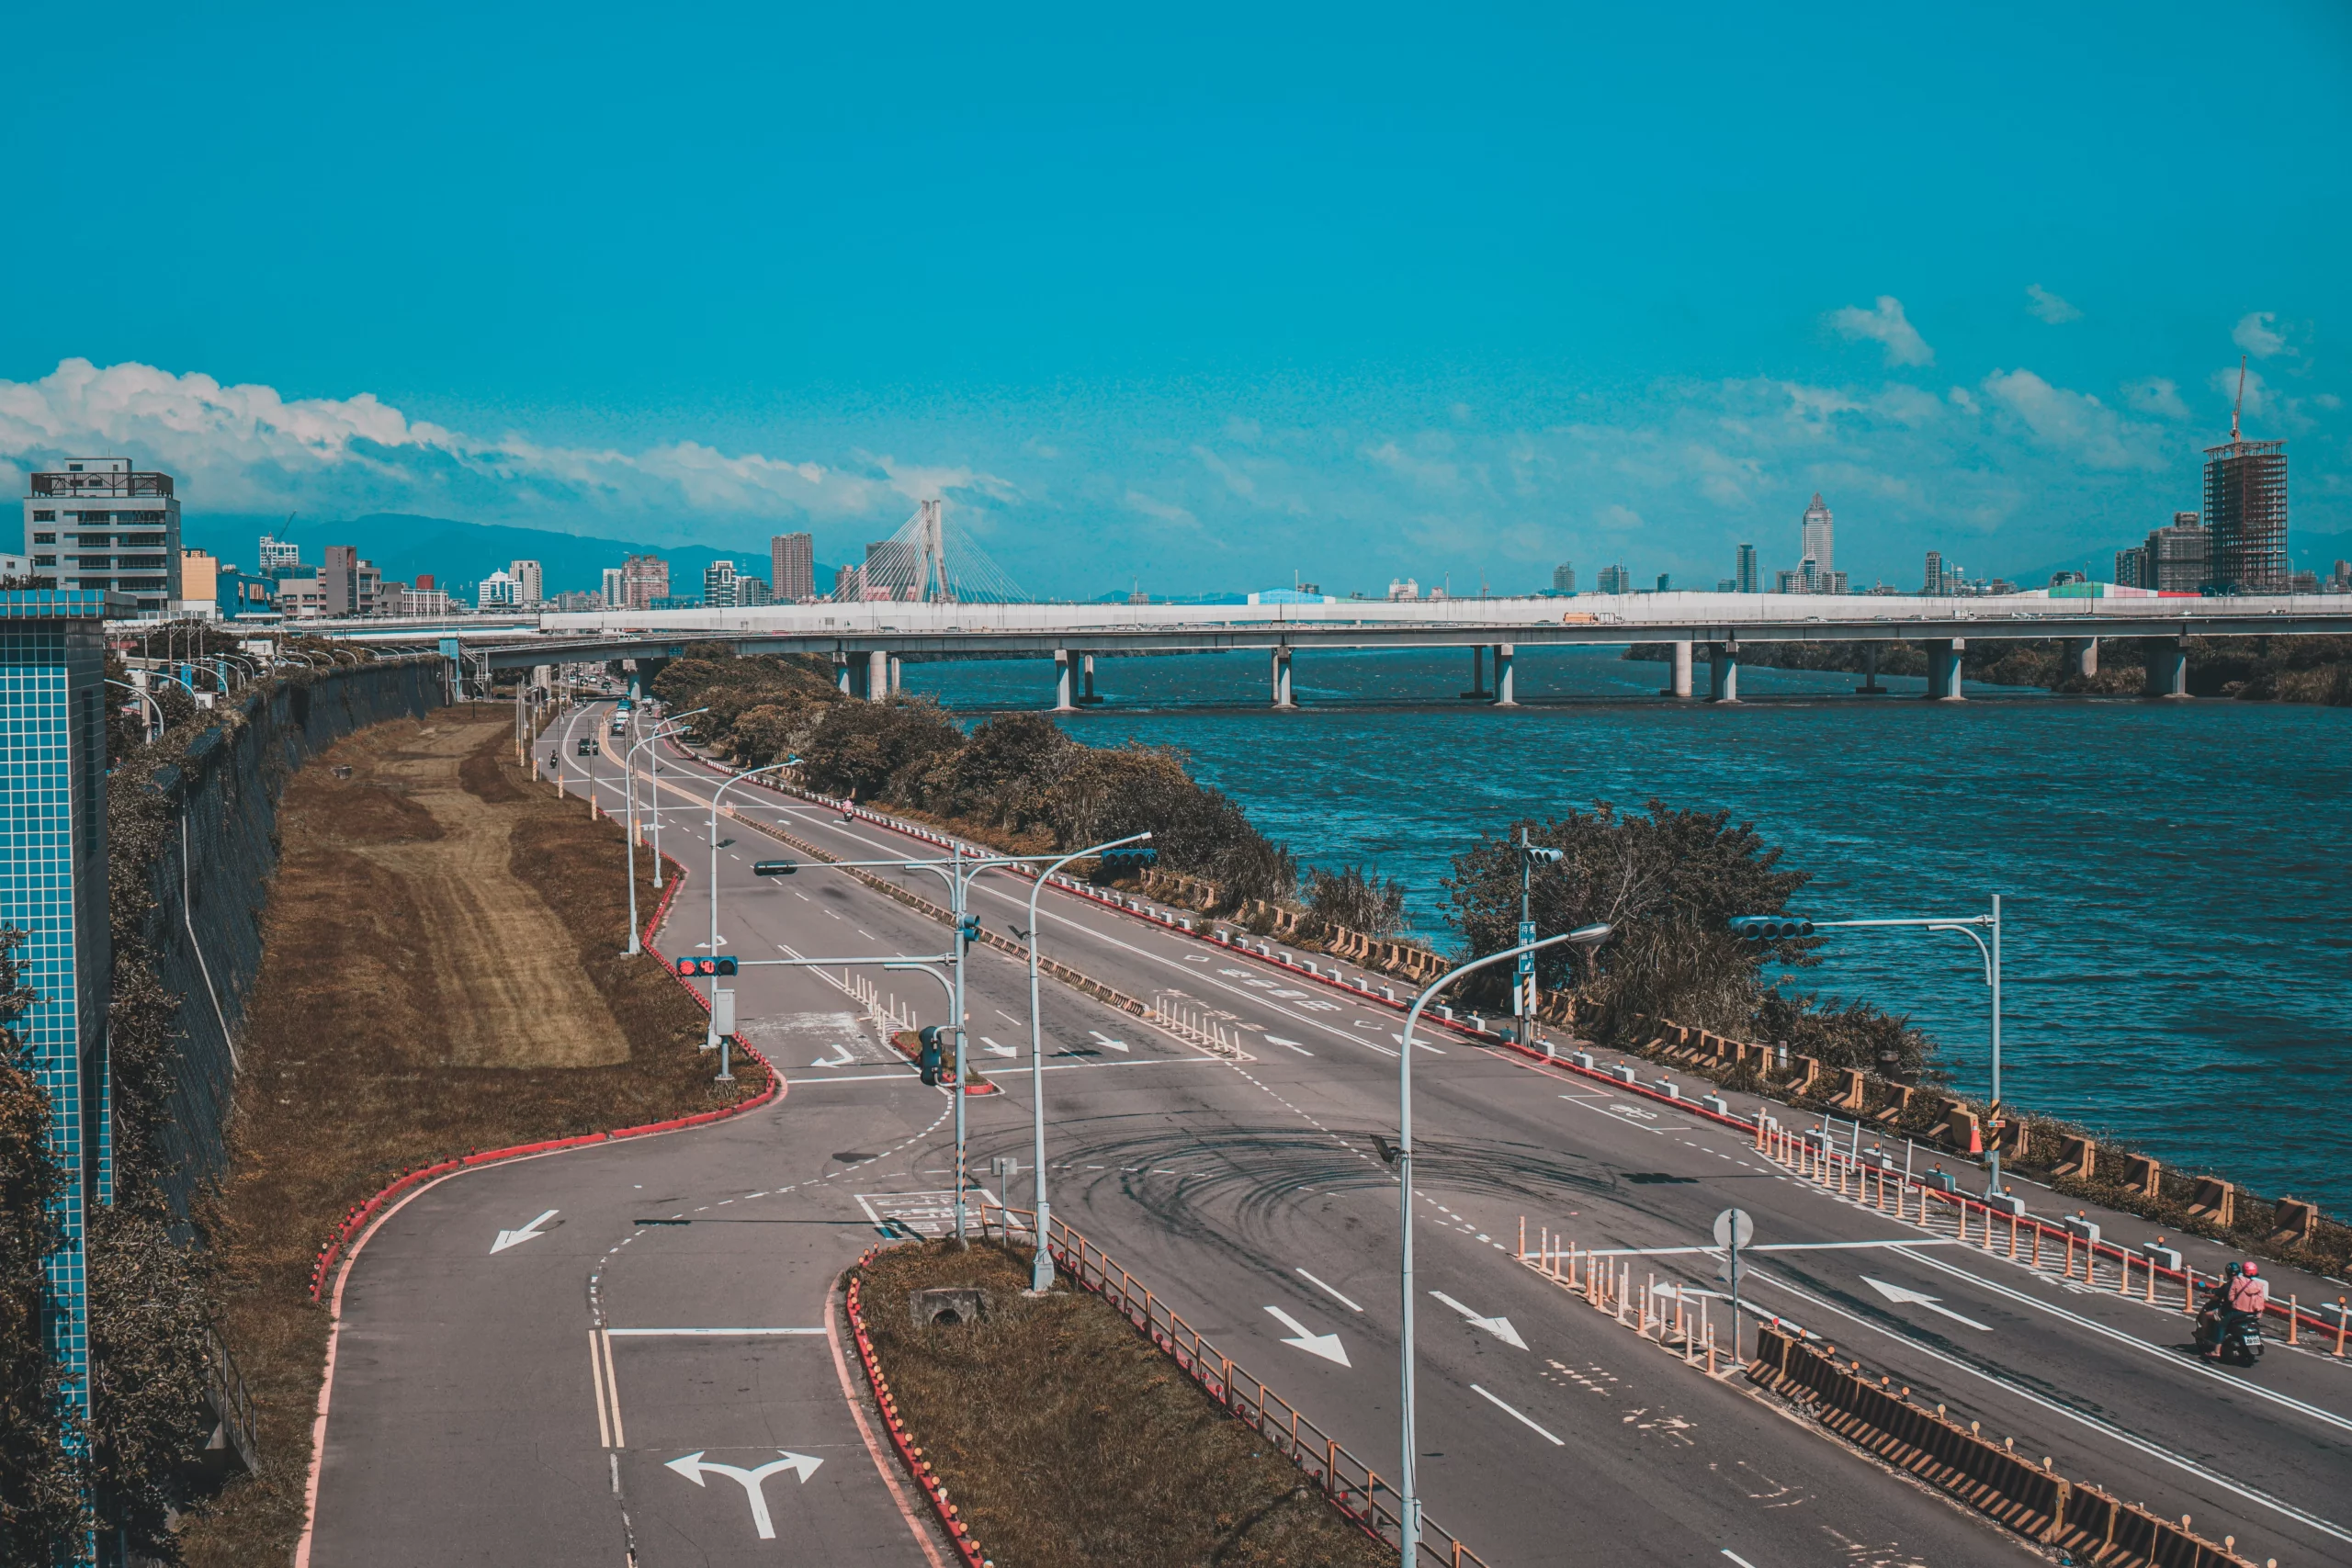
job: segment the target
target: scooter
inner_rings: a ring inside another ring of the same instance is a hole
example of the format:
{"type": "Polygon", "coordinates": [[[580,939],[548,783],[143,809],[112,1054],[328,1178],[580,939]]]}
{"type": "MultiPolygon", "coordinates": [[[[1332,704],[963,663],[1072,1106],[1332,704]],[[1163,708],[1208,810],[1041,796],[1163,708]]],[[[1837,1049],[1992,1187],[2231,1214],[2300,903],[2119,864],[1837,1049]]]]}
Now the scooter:
{"type": "Polygon", "coordinates": [[[2225,1323],[2220,1309],[2209,1308],[2200,1314],[2197,1323],[2196,1342],[2199,1354],[2225,1361],[2234,1356],[2241,1365],[2251,1369],[2261,1357],[2265,1348],[2258,1315],[2245,1314],[2225,1323]]]}

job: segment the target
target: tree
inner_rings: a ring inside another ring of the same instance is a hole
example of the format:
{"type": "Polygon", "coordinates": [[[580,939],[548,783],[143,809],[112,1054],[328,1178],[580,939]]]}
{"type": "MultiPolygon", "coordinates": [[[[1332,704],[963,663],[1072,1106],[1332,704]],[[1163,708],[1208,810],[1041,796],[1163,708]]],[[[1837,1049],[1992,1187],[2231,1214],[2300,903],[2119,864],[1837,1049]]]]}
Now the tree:
{"type": "MultiPolygon", "coordinates": [[[[1538,986],[1556,990],[1579,982],[1602,1009],[1601,1032],[1613,1033],[1637,1012],[1727,1031],[1746,1027],[1764,989],[1759,976],[1764,964],[1811,965],[1815,938],[1754,944],[1732,935],[1728,923],[1733,915],[1779,913],[1811,874],[1780,868],[1781,851],[1767,845],[1749,824],[1732,825],[1729,814],[1677,810],[1653,798],[1645,815],[1620,814],[1607,803],[1547,822],[1531,819],[1511,823],[1456,856],[1445,886],[1473,958],[1516,945],[1520,904],[1520,839],[1564,852],[1559,863],[1537,867],[1531,886],[1531,915],[1541,936],[1606,921],[1612,932],[1579,974],[1577,959],[1560,948],[1538,954],[1538,986]]],[[[1477,993],[1491,1001],[1509,996],[1509,978],[1483,974],[1477,993]]]]}
{"type": "Polygon", "coordinates": [[[890,796],[895,781],[910,778],[933,760],[962,749],[965,736],[956,723],[931,699],[894,696],[878,703],[838,703],[824,709],[803,740],[801,779],[818,792],[870,800],[890,796]]]}
{"type": "Polygon", "coordinates": [[[1406,891],[1401,882],[1391,879],[1383,884],[1377,867],[1347,865],[1335,873],[1319,867],[1307,871],[1306,900],[1313,914],[1328,926],[1345,928],[1375,938],[1386,938],[1402,928],[1406,891]]]}

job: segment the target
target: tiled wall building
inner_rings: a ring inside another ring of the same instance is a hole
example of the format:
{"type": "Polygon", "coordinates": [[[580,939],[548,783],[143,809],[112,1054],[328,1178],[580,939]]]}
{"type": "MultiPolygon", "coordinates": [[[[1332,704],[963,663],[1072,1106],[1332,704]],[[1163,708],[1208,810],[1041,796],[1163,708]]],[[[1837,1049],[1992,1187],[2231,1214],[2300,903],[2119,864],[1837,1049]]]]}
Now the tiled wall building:
{"type": "Polygon", "coordinates": [[[87,1409],[87,1327],[84,1243],[86,1213],[112,1199],[106,1027],[110,988],[105,791],[107,694],[104,681],[103,620],[133,613],[123,595],[68,590],[0,592],[0,924],[22,930],[19,981],[38,998],[15,1022],[51,1109],[51,1148],[70,1179],[59,1210],[64,1242],[48,1262],[47,1335],[67,1375],[67,1398],[78,1411],[87,1409]]]}

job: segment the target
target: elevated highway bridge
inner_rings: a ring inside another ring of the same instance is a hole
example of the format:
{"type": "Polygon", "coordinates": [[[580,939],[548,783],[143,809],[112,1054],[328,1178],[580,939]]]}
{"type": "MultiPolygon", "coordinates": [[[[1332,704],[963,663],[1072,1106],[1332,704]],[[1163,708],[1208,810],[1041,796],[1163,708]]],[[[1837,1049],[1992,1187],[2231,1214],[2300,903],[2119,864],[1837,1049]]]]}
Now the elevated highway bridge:
{"type": "Polygon", "coordinates": [[[2095,672],[2098,641],[2126,637],[2161,641],[2148,661],[2152,694],[2186,695],[2186,642],[2195,637],[2352,634],[2352,595],[2328,594],[2199,598],[1904,597],[1668,592],[1573,597],[1227,605],[902,603],[825,604],[719,610],[549,614],[531,619],[316,622],[305,630],[377,641],[433,641],[488,670],[630,660],[653,664],[716,647],[741,654],[809,654],[831,659],[843,689],[877,697],[897,687],[896,660],[912,655],[1052,659],[1057,710],[1078,706],[1097,655],[1263,650],[1273,706],[1291,707],[1290,660],[1301,649],[1460,647],[1473,650],[1476,690],[1486,691],[1485,661],[1493,659],[1493,700],[1505,706],[1515,701],[1513,658],[1521,648],[1665,642],[1672,649],[1672,694],[1691,697],[1693,661],[1706,658],[1713,700],[1736,701],[1742,645],[1801,642],[1924,643],[1930,652],[1929,696],[1958,700],[1962,650],[1972,639],[2064,639],[2082,673],[2095,672]]]}

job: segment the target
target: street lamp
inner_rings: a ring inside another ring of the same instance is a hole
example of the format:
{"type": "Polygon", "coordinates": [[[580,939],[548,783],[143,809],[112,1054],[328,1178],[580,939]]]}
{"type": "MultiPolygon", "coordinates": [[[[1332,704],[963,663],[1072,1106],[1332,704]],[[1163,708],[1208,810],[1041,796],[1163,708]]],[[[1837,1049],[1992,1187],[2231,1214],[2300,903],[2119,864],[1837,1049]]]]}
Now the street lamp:
{"type": "MultiPolygon", "coordinates": [[[[634,852],[636,839],[634,779],[635,775],[634,759],[637,751],[663,738],[663,728],[658,725],[654,732],[627,750],[624,756],[628,825],[626,833],[628,873],[629,931],[628,956],[641,953],[634,867],[634,852]]],[[[657,792],[653,795],[651,807],[656,826],[656,886],[659,886],[659,856],[658,839],[660,810],[657,792]]],[[[670,724],[707,709],[697,709],[664,722],[670,724]]]]}
{"type": "Polygon", "coordinates": [[[107,677],[105,683],[117,685],[137,696],[147,706],[142,712],[142,720],[147,716],[147,710],[153,711],[153,728],[148,731],[147,739],[150,743],[162,733],[164,724],[161,705],[151,694],[137,686],[107,677]]]}
{"type": "Polygon", "coordinates": [[[1032,1292],[1040,1294],[1051,1289],[1054,1269],[1047,1246],[1050,1213],[1045,1159],[1045,1122],[1038,942],[1038,900],[1050,877],[1069,862],[1123,845],[1149,840],[1153,835],[1148,830],[1066,854],[1038,872],[1029,901],[1029,922],[1027,933],[1033,1103],[1033,1152],[1036,1204],[1032,1292]]]}
{"type": "MultiPolygon", "coordinates": [[[[797,758],[789,761],[743,773],[729,778],[714,790],[709,802],[708,834],[710,846],[709,863],[709,925],[708,952],[713,958],[718,956],[718,912],[717,856],[720,846],[718,835],[720,800],[728,790],[758,777],[797,763],[797,758]]],[[[706,1050],[718,1045],[715,1008],[707,1022],[706,1050]]]]}
{"type": "Polygon", "coordinates": [[[1749,940],[1758,942],[1808,935],[1818,930],[1862,928],[1913,928],[1934,931],[1955,931],[1966,936],[1978,946],[1990,995],[1990,1137],[1986,1143],[1987,1196],[2001,1197],[1999,1127],[2003,1106],[2001,1041],[2001,895],[1993,894],[1990,914],[1959,918],[1917,918],[1813,921],[1791,916],[1742,916],[1731,920],[1733,931],[1749,940]],[[1989,931],[1990,942],[1978,934],[1979,931],[1989,931]]]}
{"type": "Polygon", "coordinates": [[[1470,972],[1564,942],[1589,949],[1607,938],[1611,927],[1602,922],[1521,944],[1467,963],[1444,974],[1419,993],[1410,1008],[1399,1043],[1399,1134],[1396,1154],[1400,1189],[1401,1243],[1400,1268],[1401,1305],[1400,1380],[1402,1459],[1400,1495],[1401,1568],[1416,1568],[1420,1528],[1420,1506],[1417,1487],[1417,1446],[1415,1394],[1415,1312],[1413,1225],[1411,1072],[1414,1031],[1425,1007],[1439,993],[1470,972]]]}
{"type": "MultiPolygon", "coordinates": [[[[1537,864],[1556,865],[1565,858],[1563,850],[1532,845],[1529,840],[1527,829],[1522,825],[1517,849],[1521,873],[1521,910],[1517,941],[1523,944],[1535,941],[1535,927],[1531,917],[1532,871],[1537,864]]],[[[1533,1031],[1533,1021],[1536,1012],[1532,951],[1521,954],[1514,979],[1512,1010],[1516,1022],[1516,1036],[1520,1043],[1528,1044],[1533,1031]]]]}

